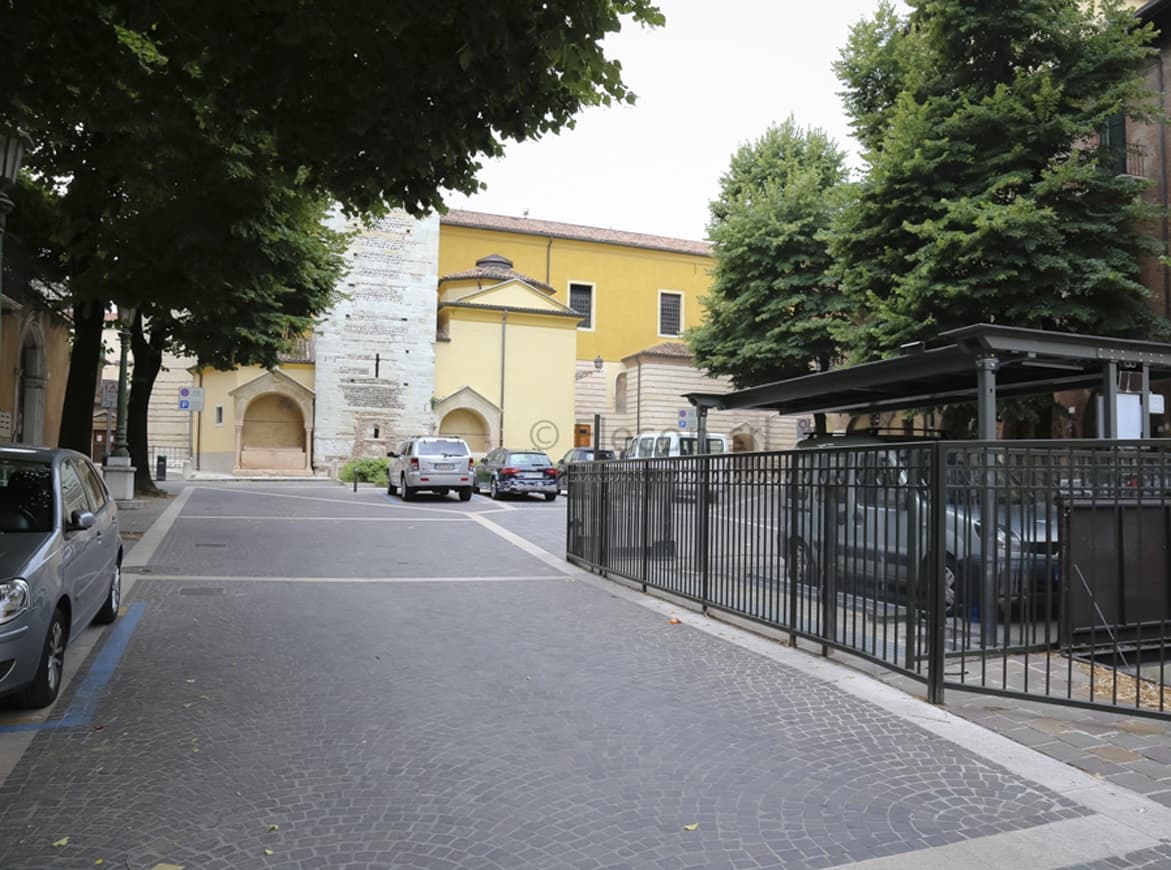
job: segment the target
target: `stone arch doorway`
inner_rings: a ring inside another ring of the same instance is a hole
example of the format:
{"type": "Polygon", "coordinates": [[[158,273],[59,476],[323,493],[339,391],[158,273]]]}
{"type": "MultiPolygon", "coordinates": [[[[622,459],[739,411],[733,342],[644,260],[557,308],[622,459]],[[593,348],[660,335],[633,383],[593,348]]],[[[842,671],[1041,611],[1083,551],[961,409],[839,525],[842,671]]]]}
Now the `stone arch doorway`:
{"type": "Polygon", "coordinates": [[[13,434],[15,443],[38,445],[43,441],[46,377],[45,344],[43,335],[36,323],[29,323],[25,329],[22,340],[17,371],[13,434]]]}
{"type": "Polygon", "coordinates": [[[259,376],[229,393],[234,403],[235,421],[235,472],[268,472],[280,474],[310,475],[315,393],[279,370],[274,369],[259,376]]]}
{"type": "Polygon", "coordinates": [[[241,432],[240,467],[246,469],[282,469],[299,470],[304,468],[306,452],[306,430],[304,417],[299,404],[292,397],[276,392],[261,395],[251,400],[246,407],[241,432]]]}
{"type": "Polygon", "coordinates": [[[439,426],[439,434],[457,436],[467,442],[470,450],[474,453],[486,453],[490,448],[490,431],[488,422],[482,415],[469,408],[458,408],[446,414],[442,419],[439,426]]]}

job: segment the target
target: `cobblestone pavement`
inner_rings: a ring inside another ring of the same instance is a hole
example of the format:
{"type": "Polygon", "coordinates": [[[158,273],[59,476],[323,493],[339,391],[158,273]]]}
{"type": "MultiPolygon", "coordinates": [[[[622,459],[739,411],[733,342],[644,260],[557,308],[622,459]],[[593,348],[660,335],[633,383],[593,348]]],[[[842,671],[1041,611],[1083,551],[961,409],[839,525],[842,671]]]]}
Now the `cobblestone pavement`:
{"type": "Polygon", "coordinates": [[[939,737],[939,726],[860,696],[852,681],[905,698],[842,667],[772,645],[693,614],[669,621],[669,606],[583,574],[495,532],[546,540],[565,509],[534,502],[503,510],[484,499],[404,505],[379,493],[308,483],[216,486],[193,483],[179,517],[127,597],[142,616],[85,723],[58,728],[85,688],[73,683],[0,788],[0,868],[151,867],[164,863],[192,868],[673,868],[809,868],[892,861],[892,866],[1083,867],[1171,867],[1171,825],[1156,833],[1171,812],[1142,798],[1097,791],[1076,776],[1061,788],[989,759],[989,752],[939,737]],[[1092,836],[1080,859],[1062,860],[1080,831],[1092,836]]]}

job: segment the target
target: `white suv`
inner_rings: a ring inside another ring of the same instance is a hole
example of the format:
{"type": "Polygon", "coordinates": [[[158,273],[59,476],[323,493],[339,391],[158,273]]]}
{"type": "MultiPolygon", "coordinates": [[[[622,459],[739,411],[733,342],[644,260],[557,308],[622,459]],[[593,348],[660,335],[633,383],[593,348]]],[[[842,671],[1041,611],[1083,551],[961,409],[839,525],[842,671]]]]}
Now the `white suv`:
{"type": "Polygon", "coordinates": [[[467,443],[457,436],[415,436],[402,444],[397,451],[387,451],[391,459],[388,470],[388,494],[398,492],[404,501],[413,500],[418,492],[425,490],[443,496],[453,489],[457,491],[461,501],[469,501],[472,495],[471,470],[473,461],[467,443]]]}

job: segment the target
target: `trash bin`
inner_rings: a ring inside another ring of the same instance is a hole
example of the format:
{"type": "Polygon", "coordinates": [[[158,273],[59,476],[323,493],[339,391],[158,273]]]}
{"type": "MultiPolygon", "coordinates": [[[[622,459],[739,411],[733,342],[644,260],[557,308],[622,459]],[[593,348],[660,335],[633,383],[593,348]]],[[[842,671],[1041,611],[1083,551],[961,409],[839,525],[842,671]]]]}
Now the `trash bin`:
{"type": "Polygon", "coordinates": [[[161,454],[157,457],[156,468],[156,481],[166,481],[166,456],[161,454]]]}

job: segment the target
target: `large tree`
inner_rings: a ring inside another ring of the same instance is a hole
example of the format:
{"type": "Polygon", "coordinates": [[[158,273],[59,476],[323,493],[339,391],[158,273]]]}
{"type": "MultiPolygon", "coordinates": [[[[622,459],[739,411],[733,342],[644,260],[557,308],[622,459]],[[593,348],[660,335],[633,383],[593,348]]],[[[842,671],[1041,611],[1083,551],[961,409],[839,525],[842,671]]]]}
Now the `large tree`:
{"type": "Polygon", "coordinates": [[[843,152],[821,129],[801,129],[791,117],[782,124],[770,127],[759,139],[738,149],[721,181],[720,197],[711,204],[709,234],[714,246],[715,263],[712,286],[702,302],[708,313],[705,323],[689,331],[686,337],[698,363],[713,374],[730,376],[737,387],[745,387],[829,368],[838,352],[830,324],[844,315],[842,297],[828,276],[830,261],[824,236],[847,180],[843,152]]]}
{"type": "Polygon", "coordinates": [[[1078,0],[910,0],[911,14],[902,20],[886,5],[873,20],[857,25],[836,69],[845,86],[844,98],[870,167],[851,207],[838,215],[831,246],[841,287],[858,314],[840,334],[860,360],[894,353],[900,344],[973,322],[989,321],[1021,326],[1122,335],[1154,335],[1166,328],[1147,306],[1148,293],[1139,282],[1138,260],[1151,247],[1140,224],[1151,212],[1140,197],[1146,183],[1116,168],[1125,155],[1102,132],[1118,116],[1149,117],[1152,101],[1139,76],[1152,34],[1117,2],[1085,3],[1078,0]]]}
{"type": "MultiPolygon", "coordinates": [[[[325,0],[233,0],[77,3],[14,1],[0,5],[0,120],[25,129],[34,138],[29,170],[62,194],[54,234],[74,299],[75,341],[60,443],[88,450],[102,313],[109,301],[172,304],[145,257],[169,258],[179,271],[199,264],[180,259],[197,249],[202,257],[222,256],[213,249],[183,243],[192,224],[176,217],[187,207],[227,226],[219,200],[231,181],[284,188],[310,200],[332,198],[352,213],[374,213],[397,204],[418,215],[440,205],[443,189],[472,192],[481,157],[499,155],[505,141],[538,137],[571,124],[584,106],[634,99],[621,80],[621,66],[603,53],[602,40],[626,19],[654,26],[663,16],[646,0],[551,0],[542,4],[450,2],[441,9],[364,0],[339,4],[325,0]]],[[[224,257],[215,291],[248,286],[252,275],[231,276],[232,260],[224,257]]]]}

